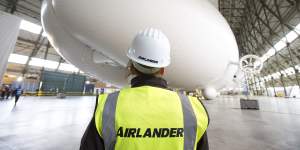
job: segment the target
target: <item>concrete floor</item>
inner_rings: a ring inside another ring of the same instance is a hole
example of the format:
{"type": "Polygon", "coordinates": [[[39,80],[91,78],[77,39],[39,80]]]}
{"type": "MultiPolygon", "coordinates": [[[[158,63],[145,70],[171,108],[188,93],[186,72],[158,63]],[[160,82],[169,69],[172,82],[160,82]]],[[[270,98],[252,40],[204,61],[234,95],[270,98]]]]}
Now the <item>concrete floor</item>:
{"type": "MultiPolygon", "coordinates": [[[[80,140],[86,126],[90,120],[94,107],[95,97],[69,97],[66,99],[57,99],[54,97],[22,97],[14,109],[12,100],[0,101],[0,150],[74,150],[79,148],[80,140]]],[[[215,100],[205,101],[207,107],[211,118],[210,126],[208,130],[209,141],[211,150],[300,150],[300,99],[289,99],[258,97],[260,101],[261,110],[240,110],[238,97],[222,97],[215,100]]]]}
{"type": "Polygon", "coordinates": [[[260,110],[241,110],[238,97],[222,97],[215,100],[205,102],[211,118],[211,122],[208,131],[210,146],[211,150],[300,150],[300,99],[269,98],[265,97],[255,97],[259,100],[260,110]]]}

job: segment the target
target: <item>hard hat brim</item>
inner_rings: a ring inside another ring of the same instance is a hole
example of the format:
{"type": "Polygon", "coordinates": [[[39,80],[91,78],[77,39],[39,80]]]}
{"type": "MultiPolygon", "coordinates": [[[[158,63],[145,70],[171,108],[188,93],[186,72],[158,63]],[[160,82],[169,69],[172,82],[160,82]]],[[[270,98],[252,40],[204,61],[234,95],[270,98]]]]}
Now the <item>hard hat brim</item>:
{"type": "Polygon", "coordinates": [[[129,53],[127,53],[127,57],[133,61],[146,66],[150,67],[159,68],[163,68],[169,66],[170,62],[163,63],[159,63],[155,64],[157,63],[153,63],[137,58],[133,55],[129,53]]]}

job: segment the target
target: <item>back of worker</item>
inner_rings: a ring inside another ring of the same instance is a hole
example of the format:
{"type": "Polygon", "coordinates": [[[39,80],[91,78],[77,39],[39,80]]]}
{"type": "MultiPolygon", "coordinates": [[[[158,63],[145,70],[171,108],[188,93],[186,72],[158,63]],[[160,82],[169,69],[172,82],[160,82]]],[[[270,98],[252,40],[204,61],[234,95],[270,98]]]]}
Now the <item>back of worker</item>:
{"type": "Polygon", "coordinates": [[[130,49],[127,55],[130,60],[128,64],[129,75],[131,83],[131,88],[126,88],[114,93],[101,95],[97,99],[97,103],[94,115],[82,139],[80,149],[84,150],[88,149],[123,150],[208,150],[208,142],[206,132],[208,124],[208,115],[203,105],[195,97],[187,97],[186,95],[168,90],[167,81],[162,78],[164,72],[164,68],[170,64],[170,47],[169,42],[165,35],[160,31],[155,29],[147,29],[136,36],[130,49]]]}
{"type": "Polygon", "coordinates": [[[134,88],[124,89],[119,92],[115,109],[110,109],[106,113],[104,108],[111,106],[109,101],[113,101],[113,99],[109,99],[107,94],[99,97],[97,109],[95,115],[95,120],[97,129],[100,135],[104,140],[105,146],[109,149],[124,150],[122,149],[131,150],[139,149],[137,150],[179,150],[188,149],[193,150],[207,128],[208,122],[206,111],[198,100],[194,98],[184,99],[188,105],[184,107],[185,102],[181,102],[180,97],[177,93],[165,89],[148,86],[143,86],[134,88]],[[112,139],[107,138],[112,133],[116,137],[112,139]],[[107,121],[107,118],[114,118],[114,122],[107,121]],[[192,140],[185,143],[189,145],[185,146],[184,140],[192,140]],[[186,118],[190,122],[185,122],[184,117],[186,118]],[[109,132],[111,133],[106,135],[105,132],[109,132]],[[104,114],[107,113],[108,117],[104,114]]]}

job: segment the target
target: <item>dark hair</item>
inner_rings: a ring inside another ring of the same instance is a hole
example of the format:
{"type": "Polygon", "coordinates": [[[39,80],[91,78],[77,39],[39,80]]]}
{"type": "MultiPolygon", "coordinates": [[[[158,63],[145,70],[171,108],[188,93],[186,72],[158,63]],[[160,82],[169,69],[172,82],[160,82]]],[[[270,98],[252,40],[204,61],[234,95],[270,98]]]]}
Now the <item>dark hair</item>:
{"type": "MultiPolygon", "coordinates": [[[[135,68],[131,60],[128,62],[127,68],[129,72],[128,73],[127,77],[131,75],[144,76],[157,76],[159,73],[159,71],[156,72],[151,74],[146,74],[142,72],[135,68]]],[[[146,66],[141,64],[138,64],[145,68],[152,69],[153,67],[146,66]]]]}

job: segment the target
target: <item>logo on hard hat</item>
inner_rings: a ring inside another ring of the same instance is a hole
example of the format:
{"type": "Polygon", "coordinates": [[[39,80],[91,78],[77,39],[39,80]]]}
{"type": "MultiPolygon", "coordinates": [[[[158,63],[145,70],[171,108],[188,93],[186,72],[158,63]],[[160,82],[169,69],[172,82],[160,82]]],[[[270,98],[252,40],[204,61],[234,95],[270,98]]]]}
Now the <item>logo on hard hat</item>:
{"type": "Polygon", "coordinates": [[[138,56],[139,59],[153,63],[158,63],[158,61],[150,59],[140,56],[138,56]]]}

